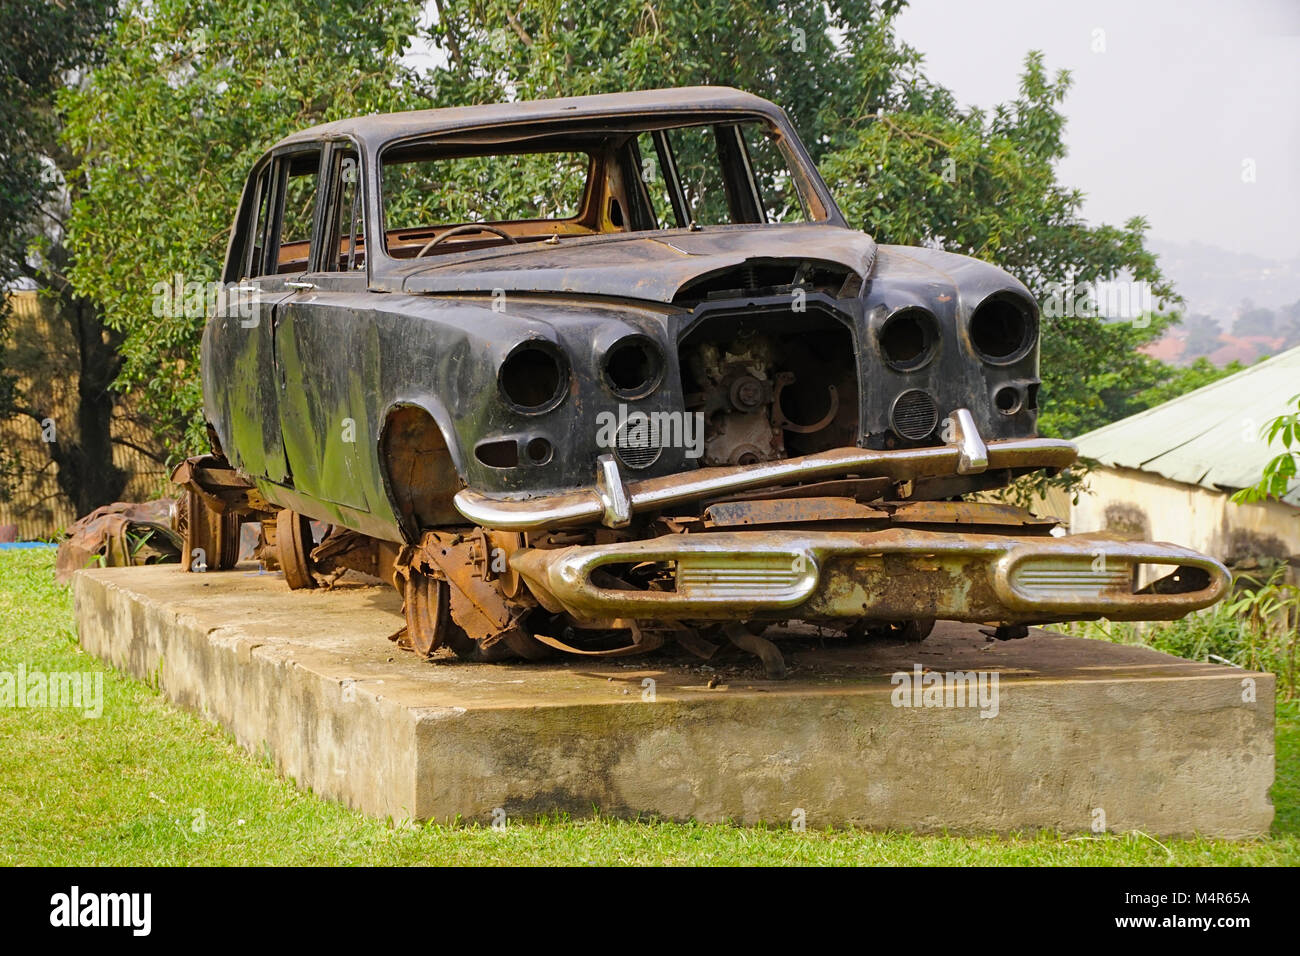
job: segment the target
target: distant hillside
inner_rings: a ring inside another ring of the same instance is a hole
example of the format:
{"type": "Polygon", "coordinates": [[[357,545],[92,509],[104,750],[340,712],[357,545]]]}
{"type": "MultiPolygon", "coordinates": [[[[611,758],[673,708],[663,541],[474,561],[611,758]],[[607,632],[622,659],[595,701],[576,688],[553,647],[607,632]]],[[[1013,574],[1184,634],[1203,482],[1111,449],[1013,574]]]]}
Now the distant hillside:
{"type": "Polygon", "coordinates": [[[1152,238],[1148,245],[1159,257],[1162,268],[1186,300],[1186,314],[1208,314],[1227,332],[1247,300],[1257,308],[1277,309],[1300,300],[1300,258],[1288,260],[1271,260],[1199,242],[1177,242],[1152,238]]]}

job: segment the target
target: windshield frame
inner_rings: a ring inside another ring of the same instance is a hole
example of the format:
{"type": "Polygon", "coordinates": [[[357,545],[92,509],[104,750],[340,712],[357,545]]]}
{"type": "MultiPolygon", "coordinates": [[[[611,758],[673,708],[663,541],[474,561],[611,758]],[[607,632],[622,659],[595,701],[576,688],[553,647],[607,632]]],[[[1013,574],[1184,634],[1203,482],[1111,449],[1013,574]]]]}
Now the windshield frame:
{"type": "MultiPolygon", "coordinates": [[[[644,112],[603,116],[578,122],[561,120],[476,127],[395,138],[379,145],[374,164],[375,221],[371,235],[385,237],[370,253],[394,266],[410,266],[416,258],[391,255],[384,180],[385,158],[392,151],[410,151],[426,144],[432,153],[445,149],[452,155],[500,155],[554,151],[585,152],[584,138],[631,136],[686,127],[735,126],[750,188],[756,183],[740,124],[757,123],[769,135],[789,170],[791,186],[806,214],[802,223],[763,221],[743,221],[712,225],[678,224],[652,229],[629,223],[623,228],[603,230],[583,226],[582,230],[547,227],[571,226],[577,219],[483,220],[488,225],[538,224],[543,227],[519,236],[525,243],[555,237],[603,237],[679,232],[702,228],[761,228],[768,225],[831,225],[845,227],[846,223],[801,142],[782,114],[781,119],[755,110],[715,110],[644,112]]],[[[594,191],[607,177],[607,168],[593,158],[578,217],[590,211],[594,191]]],[[[508,248],[499,241],[472,249],[450,249],[449,255],[508,248]]],[[[448,223],[424,227],[396,226],[391,229],[450,228],[458,224],[448,223]]],[[[443,257],[430,257],[431,265],[443,257]]]]}

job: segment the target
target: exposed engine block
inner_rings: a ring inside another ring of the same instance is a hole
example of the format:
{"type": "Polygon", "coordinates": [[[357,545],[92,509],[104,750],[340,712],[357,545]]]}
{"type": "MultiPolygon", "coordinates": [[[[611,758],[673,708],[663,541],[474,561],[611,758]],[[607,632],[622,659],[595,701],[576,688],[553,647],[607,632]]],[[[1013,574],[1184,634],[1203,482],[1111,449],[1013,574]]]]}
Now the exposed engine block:
{"type": "Polygon", "coordinates": [[[766,316],[762,321],[748,320],[730,323],[724,334],[702,335],[685,344],[682,355],[687,410],[703,413],[705,423],[704,466],[748,464],[779,459],[852,443],[856,430],[856,370],[847,331],[833,328],[807,329],[796,332],[778,332],[768,329],[773,324],[766,316]]]}

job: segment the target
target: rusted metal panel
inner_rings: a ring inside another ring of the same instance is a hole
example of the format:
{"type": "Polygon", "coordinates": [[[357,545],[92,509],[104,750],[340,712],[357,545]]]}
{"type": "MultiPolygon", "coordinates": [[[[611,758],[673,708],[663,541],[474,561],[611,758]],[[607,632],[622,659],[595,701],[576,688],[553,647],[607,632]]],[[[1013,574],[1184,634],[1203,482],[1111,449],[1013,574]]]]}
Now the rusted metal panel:
{"type": "Polygon", "coordinates": [[[797,524],[811,522],[840,521],[866,521],[875,520],[885,524],[890,518],[889,512],[862,504],[850,498],[830,497],[811,497],[807,498],[773,499],[719,503],[710,505],[704,512],[706,524],[716,527],[797,524]]]}
{"type": "Polygon", "coordinates": [[[1036,516],[1018,507],[992,502],[960,501],[917,501],[901,503],[891,503],[888,508],[892,513],[892,523],[900,525],[940,525],[1018,528],[1038,528],[1046,532],[1060,523],[1054,518],[1036,516]]]}
{"type": "Polygon", "coordinates": [[[212,454],[185,459],[176,466],[171,475],[172,482],[200,494],[214,512],[223,514],[229,511],[249,517],[272,516],[275,510],[260,493],[253,482],[233,469],[222,459],[212,454]]]}

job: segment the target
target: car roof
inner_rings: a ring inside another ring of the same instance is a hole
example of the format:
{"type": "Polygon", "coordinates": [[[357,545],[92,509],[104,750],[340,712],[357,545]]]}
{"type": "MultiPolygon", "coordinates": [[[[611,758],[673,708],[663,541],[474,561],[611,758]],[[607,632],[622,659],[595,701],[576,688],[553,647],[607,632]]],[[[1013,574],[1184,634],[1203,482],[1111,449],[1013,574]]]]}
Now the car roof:
{"type": "Polygon", "coordinates": [[[695,86],[470,106],[454,107],[370,115],[331,122],[304,129],[281,140],[274,148],[303,143],[351,137],[369,148],[377,148],[388,142],[420,135],[483,127],[662,113],[707,113],[732,112],[763,115],[779,123],[785,119],[782,109],[765,99],[730,87],[718,86],[695,86]]]}

